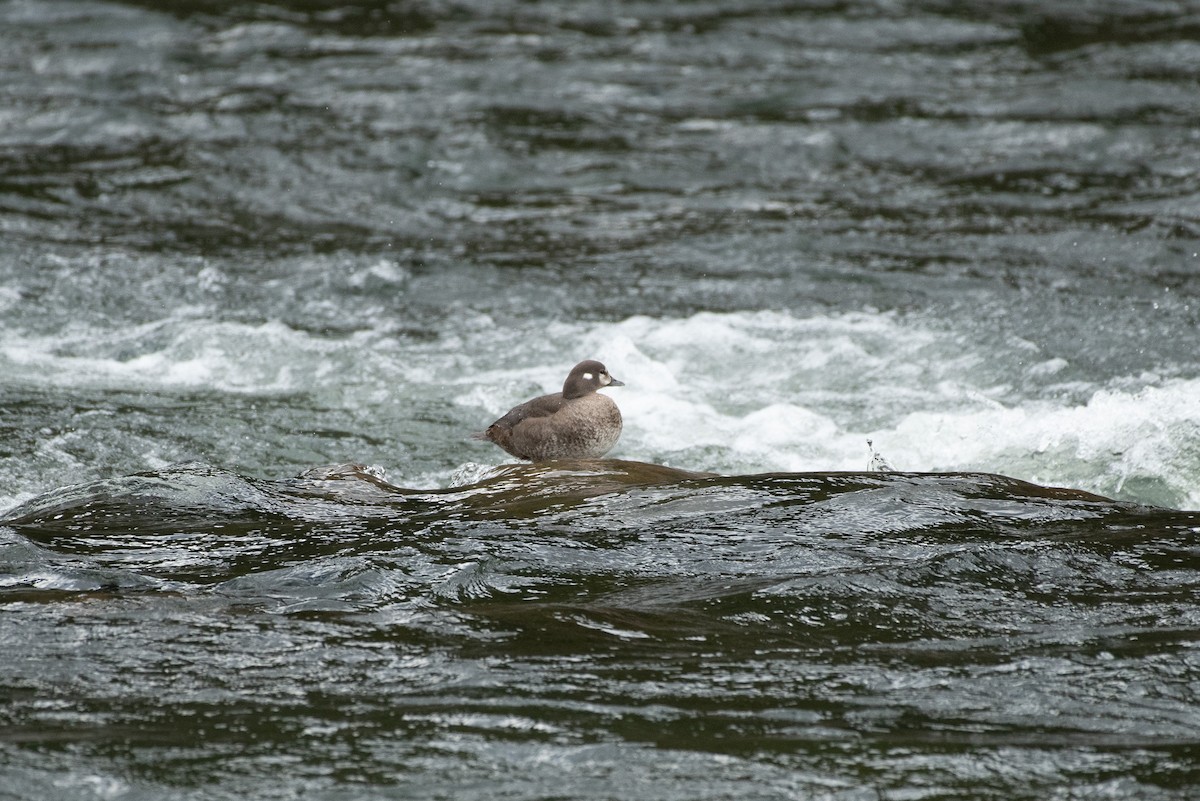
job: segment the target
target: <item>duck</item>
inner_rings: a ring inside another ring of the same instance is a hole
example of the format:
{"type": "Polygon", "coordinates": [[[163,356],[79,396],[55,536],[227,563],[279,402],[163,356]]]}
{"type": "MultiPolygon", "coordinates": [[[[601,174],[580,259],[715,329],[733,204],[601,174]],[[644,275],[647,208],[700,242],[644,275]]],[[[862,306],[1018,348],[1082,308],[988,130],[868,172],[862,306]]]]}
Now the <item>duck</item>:
{"type": "Polygon", "coordinates": [[[595,360],[585,360],[575,365],[566,378],[561,392],[536,397],[513,408],[483,431],[472,435],[476,439],[490,441],[518,459],[539,462],[561,459],[594,459],[602,457],[614,447],[622,432],[622,419],[619,409],[612,399],[597,392],[603,388],[624,386],[624,382],[613,378],[604,364],[595,360]]]}

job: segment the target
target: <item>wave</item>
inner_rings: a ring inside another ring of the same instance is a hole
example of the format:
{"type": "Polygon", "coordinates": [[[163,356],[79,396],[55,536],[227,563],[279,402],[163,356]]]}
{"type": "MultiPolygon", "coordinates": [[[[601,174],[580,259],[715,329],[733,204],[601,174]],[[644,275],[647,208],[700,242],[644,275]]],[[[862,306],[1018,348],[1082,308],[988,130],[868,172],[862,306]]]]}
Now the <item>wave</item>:
{"type": "MultiPolygon", "coordinates": [[[[841,538],[880,553],[903,542],[949,544],[958,541],[1033,543],[1048,539],[1109,544],[1115,539],[1194,530],[1196,515],[1129,505],[1077,490],[1045,487],[998,475],[974,473],[775,473],[724,477],[622,459],[500,466],[463,487],[418,489],[394,486],[377,473],[352,464],[319,469],[289,480],[258,480],[197,463],[63,488],[27,502],[0,518],[0,530],[8,532],[6,588],[163,590],[247,581],[249,575],[270,574],[289,582],[308,569],[317,583],[381,552],[413,552],[426,564],[456,562],[451,554],[468,542],[502,560],[528,561],[540,546],[560,561],[542,565],[549,576],[577,562],[581,551],[603,550],[609,568],[691,575],[736,573],[754,581],[781,582],[809,572],[801,557],[805,545],[841,538]],[[71,563],[68,572],[54,572],[65,558],[71,563]],[[756,564],[767,551],[774,555],[768,564],[756,564]]],[[[422,596],[448,592],[441,569],[417,590],[422,596]]],[[[476,573],[469,571],[461,592],[487,594],[481,586],[463,589],[476,573]]]]}
{"type": "MultiPolygon", "coordinates": [[[[732,474],[863,469],[871,458],[865,442],[872,439],[894,465],[905,470],[999,472],[1173,508],[1200,507],[1200,422],[1200,379],[1151,375],[1085,378],[1063,359],[1042,353],[1029,343],[971,341],[960,333],[894,314],[867,312],[799,317],[783,312],[698,313],[685,318],[632,317],[616,323],[558,323],[537,331],[500,326],[481,315],[418,340],[397,338],[396,322],[381,318],[370,328],[333,335],[273,322],[216,321],[182,309],[158,322],[106,331],[86,327],[53,336],[6,336],[0,349],[0,365],[17,385],[91,392],[192,393],[294,399],[297,410],[281,410],[277,423],[267,412],[256,424],[283,437],[302,420],[347,419],[372,438],[431,453],[427,462],[404,465],[410,480],[444,484],[462,461],[487,455],[462,452],[462,436],[532,394],[555,390],[565,366],[586,355],[604,359],[628,386],[612,393],[625,414],[625,432],[614,456],[732,474]]],[[[385,446],[377,454],[329,453],[334,457],[388,460],[385,446]]],[[[19,487],[10,503],[30,493],[19,487]]]]}

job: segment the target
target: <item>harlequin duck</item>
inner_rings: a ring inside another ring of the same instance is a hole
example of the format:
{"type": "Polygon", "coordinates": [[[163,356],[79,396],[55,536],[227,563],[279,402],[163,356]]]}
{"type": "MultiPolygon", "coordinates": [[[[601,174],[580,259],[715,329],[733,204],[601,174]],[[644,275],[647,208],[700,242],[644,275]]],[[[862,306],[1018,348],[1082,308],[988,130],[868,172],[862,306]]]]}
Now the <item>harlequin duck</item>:
{"type": "Polygon", "coordinates": [[[622,429],[622,419],[616,403],[596,391],[609,386],[624,386],[623,382],[613,379],[604,365],[594,359],[579,363],[571,370],[564,383],[562,392],[540,396],[517,406],[474,437],[478,439],[491,441],[515,457],[535,462],[556,459],[600,458],[616,444],[622,429]]]}

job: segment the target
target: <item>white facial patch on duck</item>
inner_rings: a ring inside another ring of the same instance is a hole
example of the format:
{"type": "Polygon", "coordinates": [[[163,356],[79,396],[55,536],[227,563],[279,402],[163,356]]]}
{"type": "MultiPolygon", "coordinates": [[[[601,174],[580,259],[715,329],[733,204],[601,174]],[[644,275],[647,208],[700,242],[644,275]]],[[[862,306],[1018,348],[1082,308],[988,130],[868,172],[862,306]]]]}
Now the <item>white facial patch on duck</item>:
{"type": "Polygon", "coordinates": [[[586,372],[582,374],[582,378],[589,381],[593,379],[594,378],[593,374],[589,372],[586,372]]]}

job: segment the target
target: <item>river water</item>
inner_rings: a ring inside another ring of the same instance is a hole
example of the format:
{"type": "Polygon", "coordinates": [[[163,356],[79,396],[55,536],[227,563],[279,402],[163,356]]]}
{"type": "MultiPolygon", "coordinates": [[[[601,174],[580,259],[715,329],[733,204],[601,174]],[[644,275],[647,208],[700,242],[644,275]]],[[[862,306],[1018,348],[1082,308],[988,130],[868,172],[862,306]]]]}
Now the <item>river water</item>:
{"type": "Polygon", "coordinates": [[[1200,538],[1200,265],[1200,7],[1184,2],[770,2],[65,2],[8,0],[0,12],[0,799],[1193,799],[1200,791],[1200,538]],[[622,407],[626,428],[609,461],[528,466],[469,436],[521,400],[556,389],[574,362],[599,357],[626,386],[605,391],[622,407]],[[871,471],[871,442],[896,471],[871,471]]]}

